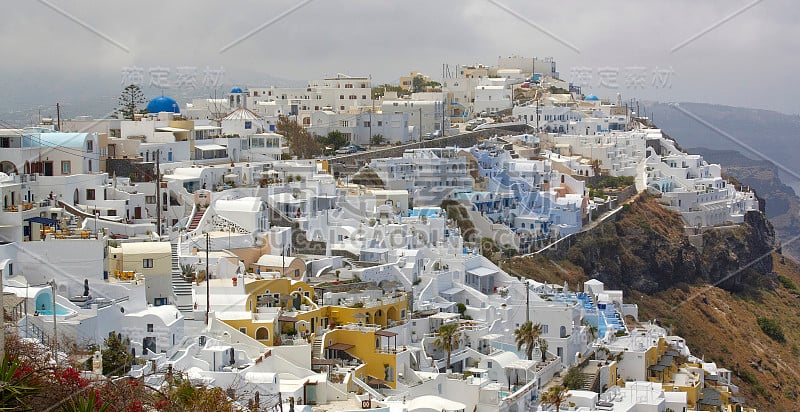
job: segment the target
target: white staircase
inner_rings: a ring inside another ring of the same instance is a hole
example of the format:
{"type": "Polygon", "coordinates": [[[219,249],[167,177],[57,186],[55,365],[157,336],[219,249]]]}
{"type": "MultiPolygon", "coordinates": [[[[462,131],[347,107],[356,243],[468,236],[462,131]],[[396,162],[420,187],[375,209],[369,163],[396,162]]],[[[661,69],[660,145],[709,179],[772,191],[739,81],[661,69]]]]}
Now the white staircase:
{"type": "Polygon", "coordinates": [[[182,274],[178,252],[178,245],[175,241],[171,243],[172,255],[172,263],[171,274],[173,291],[176,299],[175,303],[179,310],[183,314],[186,319],[193,319],[192,286],[191,282],[185,280],[182,274]]]}
{"type": "Polygon", "coordinates": [[[322,336],[316,336],[313,342],[312,349],[312,358],[316,358],[323,359],[324,357],[324,335],[322,336]]]}

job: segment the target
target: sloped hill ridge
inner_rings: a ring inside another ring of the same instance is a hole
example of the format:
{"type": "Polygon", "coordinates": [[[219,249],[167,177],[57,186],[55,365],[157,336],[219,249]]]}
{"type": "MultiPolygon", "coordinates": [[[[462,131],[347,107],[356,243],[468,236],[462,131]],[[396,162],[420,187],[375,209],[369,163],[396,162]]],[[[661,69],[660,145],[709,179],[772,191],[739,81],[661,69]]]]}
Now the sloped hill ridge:
{"type": "Polygon", "coordinates": [[[642,195],[631,203],[615,222],[608,222],[580,235],[569,247],[539,255],[507,260],[504,266],[509,272],[542,280],[542,270],[551,272],[546,280],[558,284],[558,276],[572,283],[595,277],[605,282],[609,287],[624,289],[627,302],[639,304],[639,320],[654,319],[673,333],[684,337],[695,355],[713,361],[734,372],[734,383],[739,386],[748,403],[762,411],[800,411],[800,308],[800,265],[780,255],[780,248],[775,247],[775,232],[762,212],[748,212],[742,225],[709,229],[701,235],[686,235],[679,215],[662,207],[658,198],[642,195]],[[764,319],[781,326],[783,339],[778,341],[760,328],[759,321],[764,319]]]}
{"type": "Polygon", "coordinates": [[[617,222],[605,222],[593,230],[585,233],[566,251],[554,252],[552,257],[566,259],[578,266],[589,276],[601,280],[610,287],[630,291],[653,293],[667,289],[681,283],[691,284],[701,282],[716,284],[727,290],[739,292],[749,287],[773,287],[772,260],[769,254],[775,243],[775,235],[770,223],[760,212],[748,212],[743,225],[710,229],[701,234],[695,235],[694,243],[701,247],[697,248],[683,230],[684,224],[679,215],[662,207],[656,198],[643,195],[627,207],[617,222]]]}

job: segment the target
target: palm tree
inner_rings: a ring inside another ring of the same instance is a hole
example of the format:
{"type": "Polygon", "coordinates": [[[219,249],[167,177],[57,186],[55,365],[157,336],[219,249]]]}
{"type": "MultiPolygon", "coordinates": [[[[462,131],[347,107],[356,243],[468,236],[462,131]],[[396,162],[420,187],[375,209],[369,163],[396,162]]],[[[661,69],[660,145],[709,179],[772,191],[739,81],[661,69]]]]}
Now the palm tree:
{"type": "Polygon", "coordinates": [[[541,324],[534,324],[530,321],[526,321],[525,323],[514,331],[515,340],[517,344],[517,350],[521,350],[522,347],[525,346],[525,352],[528,360],[532,360],[532,354],[534,346],[537,342],[542,332],[541,324]]]}
{"type": "Polygon", "coordinates": [[[445,370],[450,367],[451,354],[452,350],[458,348],[458,342],[460,338],[460,334],[458,331],[458,323],[451,323],[443,325],[438,329],[436,339],[433,344],[438,348],[447,352],[445,370]]]}
{"type": "Polygon", "coordinates": [[[546,340],[543,338],[538,338],[537,341],[541,354],[541,361],[544,362],[546,361],[547,355],[548,344],[546,340]]]}
{"type": "Polygon", "coordinates": [[[566,388],[562,386],[555,386],[550,388],[542,394],[541,399],[541,404],[544,406],[555,406],[556,412],[560,412],[560,406],[565,400],[571,396],[566,388]]]}

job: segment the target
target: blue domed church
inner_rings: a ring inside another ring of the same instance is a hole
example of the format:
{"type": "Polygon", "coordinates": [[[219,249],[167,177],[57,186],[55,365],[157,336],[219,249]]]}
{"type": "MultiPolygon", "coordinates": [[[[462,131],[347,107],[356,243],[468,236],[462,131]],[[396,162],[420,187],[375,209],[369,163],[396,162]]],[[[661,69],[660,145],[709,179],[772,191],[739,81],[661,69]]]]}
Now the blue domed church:
{"type": "Polygon", "coordinates": [[[163,95],[154,98],[148,102],[146,109],[149,113],[156,114],[161,112],[180,113],[180,107],[178,103],[173,99],[169,97],[163,95]]]}

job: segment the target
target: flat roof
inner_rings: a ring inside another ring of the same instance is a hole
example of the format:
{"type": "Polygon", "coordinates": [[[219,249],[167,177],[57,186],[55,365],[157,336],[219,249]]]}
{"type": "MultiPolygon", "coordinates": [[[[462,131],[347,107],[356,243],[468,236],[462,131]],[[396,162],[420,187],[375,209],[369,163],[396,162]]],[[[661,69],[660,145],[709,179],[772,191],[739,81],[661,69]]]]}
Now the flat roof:
{"type": "Polygon", "coordinates": [[[478,268],[466,270],[468,271],[466,272],[480,277],[487,276],[498,273],[498,271],[496,270],[484,267],[478,267],[478,268]]]}
{"type": "Polygon", "coordinates": [[[199,146],[201,145],[195,145],[195,148],[198,149],[202,151],[215,150],[226,150],[228,149],[224,146],[219,145],[215,144],[208,144],[210,145],[205,145],[199,146]]]}

